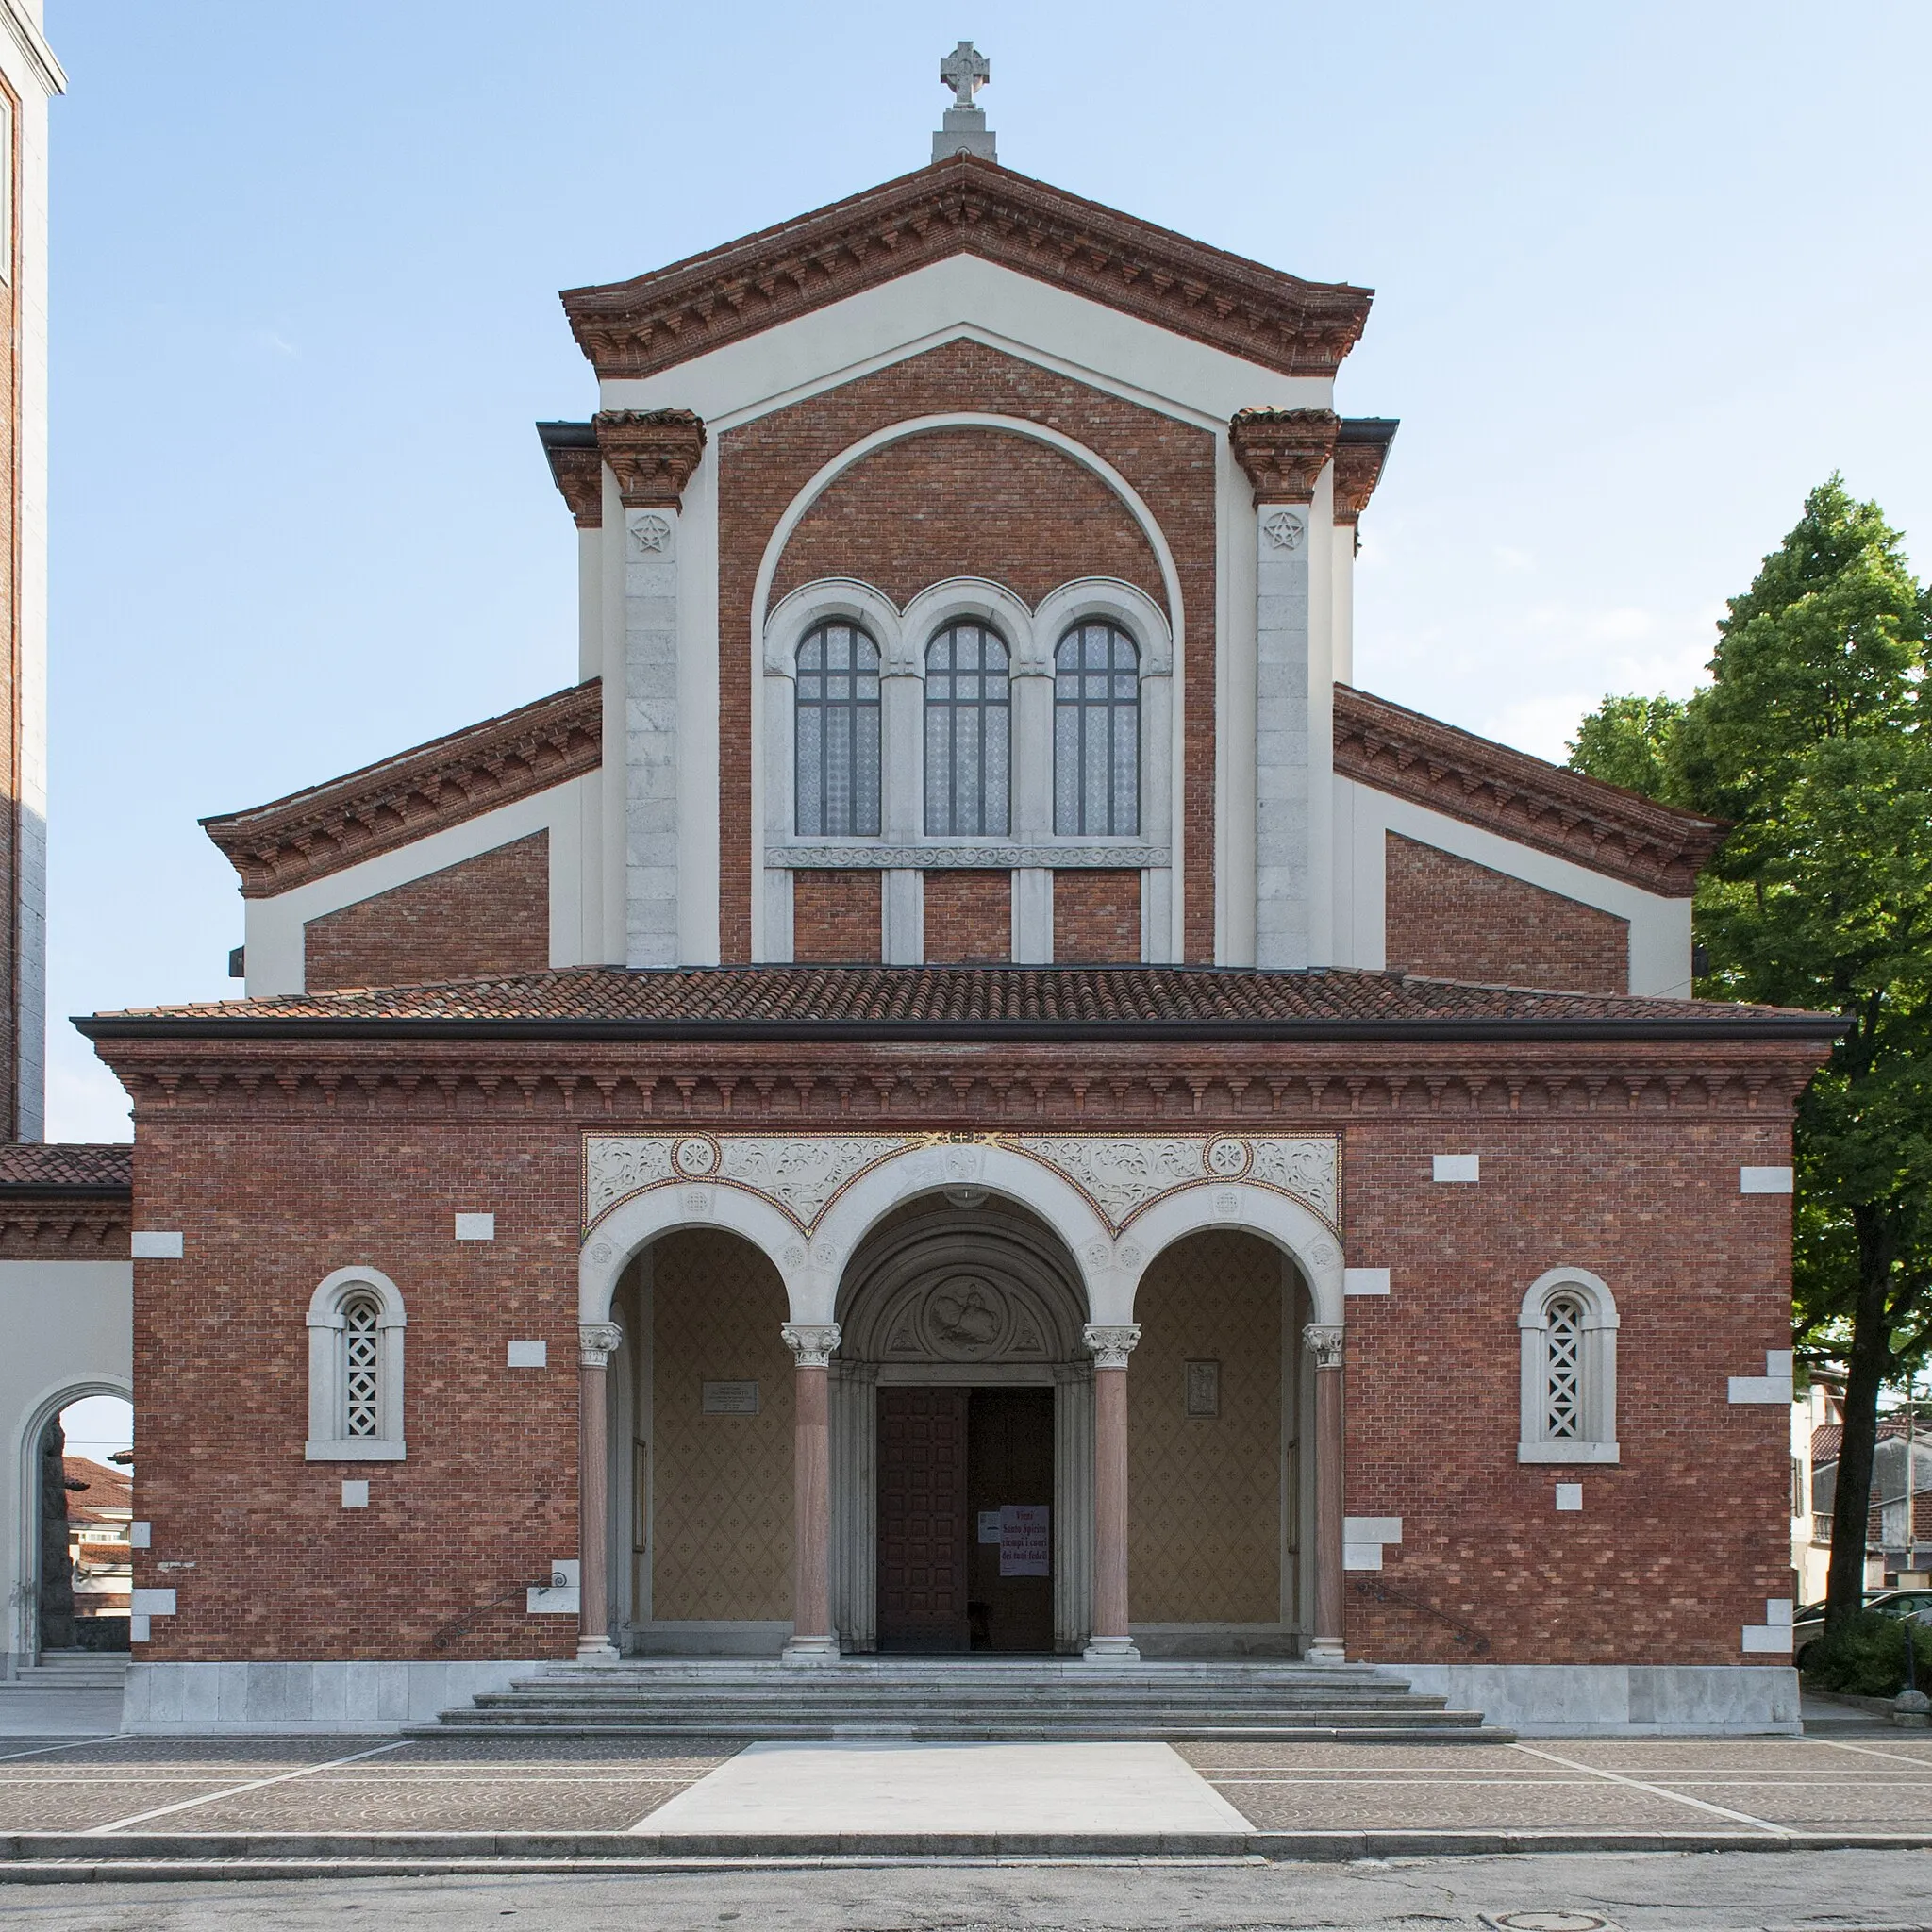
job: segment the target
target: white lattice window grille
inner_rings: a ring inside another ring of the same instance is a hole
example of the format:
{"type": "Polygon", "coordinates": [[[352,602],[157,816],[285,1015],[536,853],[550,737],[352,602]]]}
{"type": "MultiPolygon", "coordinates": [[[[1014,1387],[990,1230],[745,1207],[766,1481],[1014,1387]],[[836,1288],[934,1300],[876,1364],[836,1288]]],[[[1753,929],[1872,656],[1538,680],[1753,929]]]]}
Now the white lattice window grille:
{"type": "Polygon", "coordinates": [[[368,1267],[336,1270],[314,1291],[308,1315],[309,1338],[309,1427],[304,1454],[308,1460],[400,1460],[406,1454],[403,1416],[404,1340],[406,1320],[401,1294],[387,1275],[368,1267]]]}
{"type": "Polygon", "coordinates": [[[1613,1463],[1621,1459],[1615,1425],[1617,1315],[1610,1291],[1599,1277],[1580,1269],[1556,1269],[1538,1278],[1525,1295],[1519,1318],[1521,1347],[1521,1416],[1519,1461],[1537,1463],[1613,1463]]]}

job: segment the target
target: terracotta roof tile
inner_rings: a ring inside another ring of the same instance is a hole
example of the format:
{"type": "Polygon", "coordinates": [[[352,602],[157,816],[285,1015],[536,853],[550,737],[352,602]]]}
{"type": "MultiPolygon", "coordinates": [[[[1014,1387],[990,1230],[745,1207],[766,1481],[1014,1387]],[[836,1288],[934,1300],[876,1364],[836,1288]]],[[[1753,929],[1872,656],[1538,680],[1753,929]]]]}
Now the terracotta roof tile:
{"type": "Polygon", "coordinates": [[[0,1190],[124,1191],[131,1190],[131,1143],[62,1143],[0,1142],[0,1190]]]}
{"type": "Polygon", "coordinates": [[[518,1026],[778,1036],[830,1030],[866,1035],[1050,1032],[1074,1037],[1141,1032],[1389,1031],[1444,1026],[1478,1034],[1495,1027],[1772,1030],[1825,1038],[1839,1024],[1828,1016],[1710,1002],[1577,994],[1441,981],[1407,974],[1335,969],[1282,972],[1191,967],[841,967],[784,965],[644,970],[590,967],[409,987],[360,989],[99,1015],[76,1023],[92,1038],[344,1026],[518,1026]]]}

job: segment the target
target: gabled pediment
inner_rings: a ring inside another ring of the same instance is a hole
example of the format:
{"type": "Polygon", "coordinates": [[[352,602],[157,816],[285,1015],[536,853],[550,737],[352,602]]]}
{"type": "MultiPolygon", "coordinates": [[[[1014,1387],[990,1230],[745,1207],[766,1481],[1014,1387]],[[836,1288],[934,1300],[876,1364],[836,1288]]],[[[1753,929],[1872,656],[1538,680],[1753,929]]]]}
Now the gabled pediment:
{"type": "Polygon", "coordinates": [[[824,208],[626,282],[565,291],[560,296],[577,341],[602,379],[647,376],[954,256],[968,253],[1283,375],[1330,376],[1363,331],[1373,291],[1349,285],[1308,282],[1106,208],[967,154],[959,154],[824,208]]]}

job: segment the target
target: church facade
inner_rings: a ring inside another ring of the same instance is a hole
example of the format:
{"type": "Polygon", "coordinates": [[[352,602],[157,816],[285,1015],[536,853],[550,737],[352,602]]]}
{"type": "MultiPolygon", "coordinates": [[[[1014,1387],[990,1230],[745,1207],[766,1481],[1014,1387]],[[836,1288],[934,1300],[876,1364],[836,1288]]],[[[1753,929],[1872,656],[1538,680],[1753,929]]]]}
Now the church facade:
{"type": "Polygon", "coordinates": [[[562,297],[598,387],[593,415],[538,426],[579,551],[580,677],[571,688],[346,777],[206,823],[242,881],[246,998],[84,1023],[135,1101],[136,1726],[374,1727],[434,1712],[535,1663],[646,1657],[1062,1656],[1122,1671],[1165,1656],[1377,1662],[1506,1723],[1674,1729],[1792,1725],[1787,1507],[1790,1111],[1831,1036],[1819,1017],[1690,1000],[1690,889],[1724,830],[1427,719],[1353,685],[1353,558],[1396,425],[1336,411],[1336,374],[1369,319],[1369,291],[1296,280],[1001,168],[966,82],[928,168],[667,269],[562,297]]]}

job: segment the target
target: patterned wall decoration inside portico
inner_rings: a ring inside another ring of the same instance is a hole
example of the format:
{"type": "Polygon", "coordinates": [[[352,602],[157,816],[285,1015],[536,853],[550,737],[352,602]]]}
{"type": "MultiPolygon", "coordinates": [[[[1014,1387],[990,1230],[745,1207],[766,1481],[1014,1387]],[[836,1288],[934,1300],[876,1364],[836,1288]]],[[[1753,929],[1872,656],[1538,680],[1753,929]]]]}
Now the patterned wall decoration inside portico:
{"type": "Polygon", "coordinates": [[[587,1137],[584,1142],[584,1209],[586,1235],[619,1204],[656,1188],[724,1186],[768,1201],[808,1240],[836,1200],[863,1174],[902,1154],[930,1149],[943,1170],[948,1149],[1000,1147],[1053,1172],[1078,1191],[1116,1239],[1158,1203],[1184,1190],[1240,1182],[1293,1199],[1339,1232],[1339,1140],[1332,1136],[1282,1137],[1221,1133],[1147,1136],[1058,1134],[741,1135],[684,1132],[587,1137]]]}

